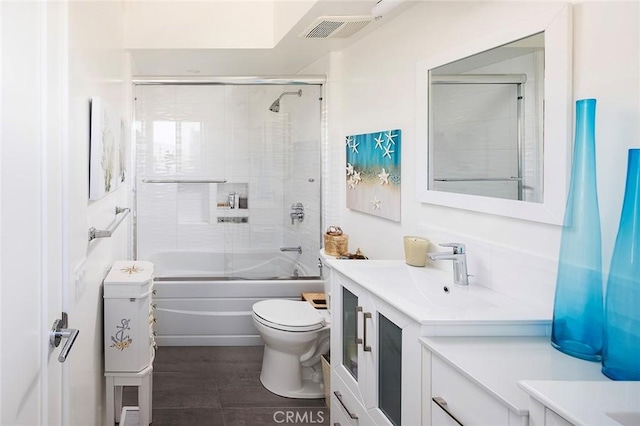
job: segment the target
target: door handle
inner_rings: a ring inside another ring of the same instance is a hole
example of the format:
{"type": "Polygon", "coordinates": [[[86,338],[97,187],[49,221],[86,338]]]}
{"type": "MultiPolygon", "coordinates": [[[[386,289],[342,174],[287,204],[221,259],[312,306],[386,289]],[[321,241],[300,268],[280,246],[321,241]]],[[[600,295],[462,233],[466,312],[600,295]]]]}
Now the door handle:
{"type": "Polygon", "coordinates": [[[367,325],[367,319],[372,319],[372,315],[369,311],[364,313],[363,324],[363,339],[364,337],[363,344],[363,350],[366,351],[371,352],[371,346],[367,344],[367,328],[366,323],[367,325]]]}
{"type": "Polygon", "coordinates": [[[342,398],[342,394],[338,391],[333,392],[337,399],[343,407],[351,419],[356,419],[357,421],[358,417],[357,414],[349,410],[349,409],[345,404],[342,398]]]}
{"type": "Polygon", "coordinates": [[[454,422],[461,426],[463,426],[463,425],[450,411],[448,407],[448,404],[444,398],[437,396],[432,398],[432,401],[440,407],[454,422]]]}
{"type": "Polygon", "coordinates": [[[363,312],[363,308],[360,306],[356,306],[355,309],[355,340],[356,346],[363,343],[363,339],[358,336],[358,314],[359,312],[363,312]]]}
{"type": "Polygon", "coordinates": [[[65,362],[72,347],[79,333],[79,330],[67,328],[68,318],[67,314],[63,311],[62,315],[62,319],[56,319],[53,324],[50,334],[50,345],[57,348],[60,344],[63,337],[67,339],[57,360],[61,363],[65,362]]]}

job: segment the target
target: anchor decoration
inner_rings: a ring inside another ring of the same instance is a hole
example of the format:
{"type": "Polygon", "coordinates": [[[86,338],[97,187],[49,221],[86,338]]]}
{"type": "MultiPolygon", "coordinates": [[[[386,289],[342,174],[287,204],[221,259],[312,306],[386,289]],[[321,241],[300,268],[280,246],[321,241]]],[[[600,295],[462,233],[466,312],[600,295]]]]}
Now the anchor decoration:
{"type": "Polygon", "coordinates": [[[129,324],[131,320],[129,319],[121,319],[121,325],[115,327],[120,331],[115,332],[115,336],[111,336],[111,341],[113,342],[111,346],[121,351],[130,347],[132,340],[129,335],[125,335],[126,330],[130,330],[129,324]]]}

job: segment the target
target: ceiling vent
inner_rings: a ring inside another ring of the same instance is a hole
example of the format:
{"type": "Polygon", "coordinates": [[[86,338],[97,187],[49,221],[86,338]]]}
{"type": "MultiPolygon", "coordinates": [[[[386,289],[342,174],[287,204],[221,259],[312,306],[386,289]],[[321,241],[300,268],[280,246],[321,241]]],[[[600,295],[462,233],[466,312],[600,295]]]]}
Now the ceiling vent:
{"type": "Polygon", "coordinates": [[[353,35],[374,20],[374,16],[324,16],[318,18],[303,32],[299,36],[300,38],[313,39],[340,38],[347,38],[353,35]]]}

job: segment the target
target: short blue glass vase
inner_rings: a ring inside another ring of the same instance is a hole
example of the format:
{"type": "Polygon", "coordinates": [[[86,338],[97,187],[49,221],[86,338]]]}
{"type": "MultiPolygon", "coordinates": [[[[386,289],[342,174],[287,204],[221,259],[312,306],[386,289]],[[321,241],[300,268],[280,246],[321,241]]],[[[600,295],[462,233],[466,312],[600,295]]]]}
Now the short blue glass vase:
{"type": "Polygon", "coordinates": [[[590,361],[601,361],[603,327],[603,291],[601,241],[601,231],[597,192],[595,154],[595,119],[596,99],[585,99],[576,101],[576,129],[570,182],[562,232],[554,304],[551,342],[552,346],[566,354],[590,361]]]}
{"type": "Polygon", "coordinates": [[[628,155],[628,165],[625,192],[621,215],[620,223],[612,257],[606,291],[604,324],[603,366],[601,371],[612,380],[640,381],[640,149],[630,149],[628,155]]]}

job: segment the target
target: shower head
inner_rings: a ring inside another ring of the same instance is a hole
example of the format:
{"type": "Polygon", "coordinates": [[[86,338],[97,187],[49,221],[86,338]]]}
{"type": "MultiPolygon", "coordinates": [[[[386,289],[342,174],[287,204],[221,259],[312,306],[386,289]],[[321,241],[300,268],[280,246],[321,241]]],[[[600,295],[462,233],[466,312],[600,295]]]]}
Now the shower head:
{"type": "Polygon", "coordinates": [[[273,102],[269,108],[269,110],[275,113],[278,113],[280,109],[280,101],[283,96],[288,95],[296,95],[299,97],[303,96],[302,95],[302,90],[299,90],[295,92],[284,92],[273,102]]]}
{"type": "Polygon", "coordinates": [[[275,113],[278,113],[280,108],[280,97],[273,102],[269,108],[269,110],[275,113]]]}

